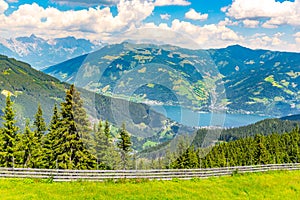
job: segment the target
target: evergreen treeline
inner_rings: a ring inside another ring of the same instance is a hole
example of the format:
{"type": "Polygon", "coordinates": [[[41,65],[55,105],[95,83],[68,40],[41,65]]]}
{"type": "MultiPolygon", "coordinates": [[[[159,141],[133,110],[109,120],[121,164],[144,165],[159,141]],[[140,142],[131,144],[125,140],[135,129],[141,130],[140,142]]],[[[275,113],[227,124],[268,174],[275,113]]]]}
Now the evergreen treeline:
{"type": "MultiPolygon", "coordinates": [[[[281,134],[293,131],[296,127],[300,126],[300,122],[298,121],[293,121],[281,119],[266,119],[256,123],[241,127],[222,129],[219,131],[220,135],[218,139],[220,141],[224,141],[229,142],[248,137],[253,137],[258,134],[265,135],[265,136],[270,134],[275,133],[281,134]]],[[[206,129],[199,129],[197,132],[193,142],[193,146],[197,147],[202,147],[203,143],[204,140],[207,134],[212,134],[212,132],[210,132],[206,129]]]]}
{"type": "Polygon", "coordinates": [[[39,104],[32,125],[28,119],[26,125],[23,131],[16,125],[15,114],[10,96],[8,95],[6,99],[6,106],[3,110],[3,125],[0,129],[0,167],[14,167],[62,169],[126,169],[130,167],[130,158],[131,146],[130,135],[126,130],[125,123],[119,131],[120,138],[116,141],[112,137],[110,125],[107,121],[103,122],[100,120],[92,129],[79,92],[75,88],[73,84],[66,93],[65,101],[60,104],[60,110],[57,105],[54,106],[52,118],[48,127],[44,121],[42,108],[39,104]]]}
{"type": "Polygon", "coordinates": [[[262,164],[298,162],[300,155],[300,130],[297,128],[289,133],[265,135],[261,134],[253,135],[260,130],[275,132],[279,125],[279,132],[289,129],[298,124],[292,124],[285,121],[273,120],[264,121],[261,127],[257,129],[248,129],[242,128],[225,130],[220,137],[224,142],[212,147],[201,149],[195,143],[195,141],[202,141],[206,135],[204,130],[199,130],[195,140],[192,142],[189,137],[178,137],[178,141],[174,152],[167,150],[164,156],[153,159],[138,158],[138,155],[132,153],[132,144],[130,135],[123,124],[118,133],[118,139],[114,138],[111,132],[111,125],[106,121],[100,121],[92,126],[85,110],[83,106],[83,102],[78,92],[73,85],[66,92],[65,100],[59,105],[54,105],[51,122],[47,125],[45,122],[41,105],[38,105],[37,109],[33,122],[27,121],[24,129],[22,130],[16,125],[15,114],[10,96],[8,95],[6,99],[6,105],[3,111],[3,124],[0,128],[0,167],[14,167],[62,169],[127,169],[182,168],[216,167],[237,166],[262,164]],[[243,130],[243,134],[238,136],[238,130],[243,130]]]}
{"type": "Polygon", "coordinates": [[[185,168],[216,167],[239,166],[266,164],[295,163],[300,161],[300,131],[298,127],[289,133],[279,134],[276,133],[265,136],[258,134],[253,137],[248,137],[234,141],[221,143],[213,147],[210,147],[206,149],[197,149],[190,147],[183,148],[179,146],[177,147],[184,150],[184,152],[180,154],[173,154],[172,158],[169,161],[169,168],[185,168]],[[205,152],[209,152],[206,155],[205,152]]]}

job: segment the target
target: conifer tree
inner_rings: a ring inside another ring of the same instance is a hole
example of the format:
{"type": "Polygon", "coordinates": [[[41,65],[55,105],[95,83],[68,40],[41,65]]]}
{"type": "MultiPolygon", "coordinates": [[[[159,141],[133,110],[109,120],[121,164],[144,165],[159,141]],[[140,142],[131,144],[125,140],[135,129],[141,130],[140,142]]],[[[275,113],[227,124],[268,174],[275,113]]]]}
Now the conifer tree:
{"type": "Polygon", "coordinates": [[[58,134],[60,123],[60,114],[58,110],[57,105],[55,104],[53,109],[53,113],[51,121],[48,129],[48,133],[46,135],[44,139],[44,144],[43,148],[44,154],[44,163],[46,168],[52,169],[56,168],[56,164],[57,154],[55,150],[56,150],[57,146],[59,143],[59,134],[58,134]]]}
{"type": "Polygon", "coordinates": [[[173,168],[171,167],[173,166],[171,166],[175,158],[174,157],[174,153],[171,152],[171,149],[170,144],[169,144],[166,150],[164,158],[164,164],[167,169],[173,168]]]}
{"type": "Polygon", "coordinates": [[[106,120],[105,119],[104,132],[104,133],[109,140],[111,139],[111,134],[109,122],[106,120]]]}
{"type": "Polygon", "coordinates": [[[84,103],[80,96],[80,93],[76,90],[74,86],[73,87],[73,107],[74,117],[76,129],[85,146],[88,150],[92,150],[93,145],[92,136],[91,137],[92,131],[90,127],[92,125],[89,123],[87,114],[84,108],[84,103]]]}
{"type": "Polygon", "coordinates": [[[119,131],[120,137],[118,142],[117,145],[119,149],[121,154],[122,168],[125,169],[128,167],[128,162],[130,157],[129,152],[130,154],[132,144],[131,141],[130,136],[126,129],[125,124],[126,123],[123,123],[121,129],[119,131]]]}
{"type": "MultiPolygon", "coordinates": [[[[18,147],[18,151],[20,155],[20,162],[21,166],[27,168],[31,168],[35,167],[33,156],[36,147],[37,139],[37,138],[34,133],[30,128],[30,123],[29,119],[27,119],[25,127],[24,132],[20,137],[21,140],[20,141],[18,147]]],[[[42,155],[37,155],[40,156],[42,155]]]]}
{"type": "Polygon", "coordinates": [[[11,99],[9,94],[6,98],[6,106],[4,110],[3,111],[4,115],[2,118],[4,122],[3,123],[3,128],[1,128],[0,134],[0,166],[3,167],[13,167],[14,165],[14,156],[16,145],[16,141],[17,133],[19,129],[16,125],[15,114],[15,112],[13,108],[13,103],[11,99]]]}
{"type": "Polygon", "coordinates": [[[46,154],[43,154],[43,139],[46,129],[46,125],[45,121],[43,117],[43,112],[41,107],[39,103],[37,110],[37,111],[34,117],[35,118],[34,121],[33,126],[34,124],[35,129],[34,131],[35,147],[31,156],[31,161],[33,165],[32,167],[37,168],[43,167],[43,156],[46,154]]]}
{"type": "Polygon", "coordinates": [[[269,157],[269,153],[267,149],[266,150],[265,141],[265,137],[259,134],[255,136],[255,139],[254,139],[257,145],[255,155],[255,160],[257,164],[268,164],[270,160],[269,157]]]}
{"type": "Polygon", "coordinates": [[[35,127],[35,134],[39,141],[40,142],[42,141],[42,137],[44,136],[46,129],[46,125],[45,121],[43,117],[43,112],[41,107],[39,103],[37,111],[35,115],[35,119],[33,124],[35,127]]]}
{"type": "Polygon", "coordinates": [[[75,89],[73,84],[70,88],[66,93],[65,101],[61,105],[61,121],[58,130],[58,142],[56,146],[55,152],[57,153],[57,160],[59,168],[70,169],[90,169],[95,168],[96,160],[94,156],[86,149],[84,145],[77,129],[74,114],[74,97],[75,89]]]}
{"type": "Polygon", "coordinates": [[[101,164],[97,167],[100,169],[100,168],[111,169],[121,169],[120,163],[121,163],[120,157],[118,152],[115,147],[115,146],[111,137],[110,126],[109,122],[106,120],[103,128],[103,123],[100,119],[98,126],[97,130],[96,130],[94,135],[95,135],[94,141],[95,145],[95,154],[97,157],[98,163],[101,164]]]}
{"type": "Polygon", "coordinates": [[[105,161],[106,161],[105,158],[107,157],[108,151],[109,142],[107,137],[104,132],[101,120],[99,120],[98,127],[95,133],[94,137],[95,145],[95,149],[97,161],[97,168],[99,169],[106,168],[105,161]]]}

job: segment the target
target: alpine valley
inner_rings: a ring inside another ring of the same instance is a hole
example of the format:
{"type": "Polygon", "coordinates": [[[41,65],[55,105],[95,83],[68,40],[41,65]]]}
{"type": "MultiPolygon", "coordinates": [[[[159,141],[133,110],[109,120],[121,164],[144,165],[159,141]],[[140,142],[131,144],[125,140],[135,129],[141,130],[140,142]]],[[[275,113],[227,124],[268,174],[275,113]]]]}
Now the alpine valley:
{"type": "MultiPolygon", "coordinates": [[[[190,133],[195,132],[193,128],[186,127],[168,119],[164,116],[151,109],[148,105],[131,102],[124,100],[93,93],[83,89],[78,88],[81,94],[90,122],[95,123],[100,119],[109,121],[112,125],[112,132],[116,132],[116,130],[122,123],[126,123],[126,127],[131,134],[134,145],[141,149],[159,143],[172,139],[175,135],[183,133],[190,133]]],[[[59,105],[64,99],[66,89],[70,87],[69,84],[61,82],[57,79],[34,69],[28,64],[0,54],[0,107],[5,108],[5,97],[9,94],[14,103],[14,108],[16,112],[16,121],[20,127],[24,127],[27,118],[33,120],[38,104],[43,107],[45,122],[49,122],[52,114],[52,110],[55,104],[59,105]]],[[[0,112],[1,116],[4,115],[0,112]]]]}
{"type": "Polygon", "coordinates": [[[279,116],[284,116],[299,113],[300,107],[300,53],[278,52],[266,50],[253,50],[237,45],[221,49],[193,50],[167,45],[160,46],[151,44],[134,44],[126,42],[120,44],[108,45],[99,50],[89,54],[83,55],[45,69],[44,72],[57,78],[62,81],[75,84],[90,91],[116,97],[124,98],[136,102],[141,102],[149,104],[170,105],[179,105],[195,110],[208,112],[221,110],[230,113],[240,113],[279,116]]]}

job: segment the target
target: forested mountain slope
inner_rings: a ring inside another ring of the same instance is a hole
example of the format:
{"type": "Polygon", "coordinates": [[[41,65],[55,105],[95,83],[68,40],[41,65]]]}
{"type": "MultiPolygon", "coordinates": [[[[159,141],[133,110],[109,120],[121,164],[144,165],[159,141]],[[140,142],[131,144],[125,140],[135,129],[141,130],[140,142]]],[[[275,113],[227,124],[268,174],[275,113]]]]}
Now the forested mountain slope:
{"type": "Polygon", "coordinates": [[[199,50],[192,50],[166,45],[161,46],[148,44],[131,44],[126,42],[121,44],[109,45],[95,52],[69,60],[57,65],[48,68],[43,71],[59,79],[71,83],[78,83],[87,90],[125,98],[130,97],[134,101],[150,103],[154,101],[165,104],[176,104],[204,111],[219,109],[225,109],[230,112],[253,113],[274,116],[283,116],[299,113],[300,81],[300,53],[277,52],[266,50],[254,50],[236,45],[221,49],[199,50]]]}
{"type": "MultiPolygon", "coordinates": [[[[18,124],[24,127],[26,118],[32,119],[37,110],[37,106],[40,102],[47,123],[49,122],[55,102],[58,106],[65,99],[65,90],[70,87],[68,84],[60,82],[59,80],[34,69],[27,64],[1,55],[0,58],[0,104],[1,110],[5,105],[5,98],[9,93],[14,103],[14,107],[16,111],[18,124]]],[[[109,121],[114,125],[118,127],[124,122],[128,130],[132,135],[136,142],[140,141],[144,143],[150,138],[149,140],[157,143],[163,141],[170,139],[181,131],[186,132],[193,131],[193,129],[188,128],[171,121],[162,115],[150,109],[150,107],[144,104],[135,103],[120,99],[113,98],[93,93],[79,88],[86,110],[89,115],[89,119],[92,123],[96,123],[100,119],[109,121]]],[[[144,144],[135,144],[141,147],[144,144]]]]}

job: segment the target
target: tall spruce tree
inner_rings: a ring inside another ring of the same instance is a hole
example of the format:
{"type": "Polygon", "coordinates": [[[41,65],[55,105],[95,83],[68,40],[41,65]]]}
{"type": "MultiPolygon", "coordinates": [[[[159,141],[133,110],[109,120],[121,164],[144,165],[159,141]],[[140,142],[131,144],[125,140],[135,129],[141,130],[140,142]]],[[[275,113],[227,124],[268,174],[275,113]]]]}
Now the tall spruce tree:
{"type": "Polygon", "coordinates": [[[43,154],[43,139],[46,129],[46,125],[45,121],[43,117],[43,112],[40,104],[39,103],[37,110],[37,111],[34,117],[34,123],[33,123],[35,130],[34,128],[35,147],[32,156],[31,160],[34,168],[39,168],[43,167],[43,160],[44,162],[43,156],[46,154],[43,154]]]}
{"type": "Polygon", "coordinates": [[[256,135],[254,139],[256,143],[257,147],[256,146],[255,158],[256,164],[268,164],[270,162],[269,153],[265,145],[265,136],[259,135],[260,134],[256,135]]]}
{"type": "Polygon", "coordinates": [[[125,123],[123,123],[121,129],[120,128],[119,133],[120,137],[118,142],[117,145],[119,149],[121,154],[122,168],[125,169],[128,167],[129,158],[130,158],[131,147],[132,145],[129,133],[127,131],[125,125],[125,123]]]}
{"type": "Polygon", "coordinates": [[[100,121],[99,119],[98,127],[94,135],[95,147],[96,156],[97,160],[97,169],[101,169],[104,168],[105,170],[106,166],[105,163],[105,159],[107,155],[108,151],[108,147],[109,143],[108,139],[104,132],[101,119],[100,121]]]}
{"type": "Polygon", "coordinates": [[[48,132],[44,138],[44,143],[43,147],[44,155],[44,163],[46,168],[53,169],[57,167],[56,165],[57,155],[56,151],[55,151],[59,142],[59,132],[58,134],[60,123],[60,114],[56,104],[55,104],[53,109],[53,113],[52,117],[48,130],[48,132]]]}
{"type": "Polygon", "coordinates": [[[46,130],[46,125],[45,121],[43,117],[43,112],[40,104],[39,103],[37,111],[35,115],[35,119],[33,124],[35,128],[35,132],[34,130],[36,136],[39,140],[41,142],[46,130]]]}
{"type": "MultiPolygon", "coordinates": [[[[21,167],[30,168],[32,168],[36,167],[34,161],[34,157],[36,152],[35,150],[37,142],[37,138],[34,133],[31,129],[30,126],[30,122],[27,118],[25,127],[24,132],[20,137],[20,141],[18,144],[18,149],[19,155],[20,155],[18,160],[20,160],[19,162],[21,165],[21,167]]],[[[40,155],[42,154],[38,155],[36,156],[42,156],[40,155]]]]}
{"type": "Polygon", "coordinates": [[[89,122],[87,114],[84,108],[84,103],[80,96],[80,93],[76,90],[74,86],[73,87],[73,107],[74,117],[76,129],[83,142],[85,146],[88,150],[92,150],[93,144],[92,135],[91,125],[89,122]]]}
{"type": "Polygon", "coordinates": [[[6,106],[4,110],[3,111],[4,115],[2,118],[4,122],[3,123],[3,128],[1,128],[0,135],[0,166],[3,167],[13,167],[14,165],[14,155],[15,153],[17,133],[19,129],[16,125],[15,114],[15,112],[13,108],[13,103],[11,99],[9,94],[6,98],[6,106]]]}
{"type": "Polygon", "coordinates": [[[110,136],[111,135],[108,121],[105,121],[105,123],[104,128],[101,119],[98,124],[98,127],[95,132],[94,136],[95,150],[95,154],[97,158],[98,168],[99,169],[120,169],[120,157],[117,151],[116,150],[112,140],[110,136]]]}
{"type": "Polygon", "coordinates": [[[108,121],[106,120],[105,119],[104,132],[104,133],[109,140],[111,139],[111,134],[110,125],[108,121]]]}
{"type": "Polygon", "coordinates": [[[56,145],[55,151],[57,154],[57,162],[59,168],[70,169],[90,169],[95,168],[96,162],[95,158],[85,147],[76,126],[76,123],[74,115],[74,104],[75,106],[74,100],[75,88],[72,84],[70,88],[66,93],[65,101],[61,105],[61,120],[60,124],[58,128],[58,137],[59,139],[56,145]]]}

